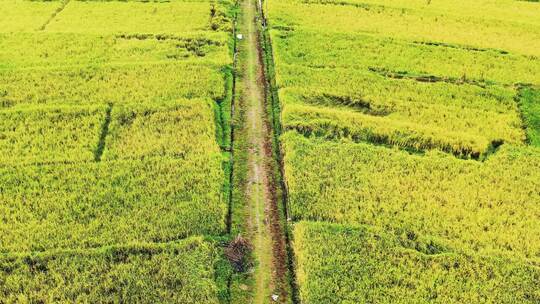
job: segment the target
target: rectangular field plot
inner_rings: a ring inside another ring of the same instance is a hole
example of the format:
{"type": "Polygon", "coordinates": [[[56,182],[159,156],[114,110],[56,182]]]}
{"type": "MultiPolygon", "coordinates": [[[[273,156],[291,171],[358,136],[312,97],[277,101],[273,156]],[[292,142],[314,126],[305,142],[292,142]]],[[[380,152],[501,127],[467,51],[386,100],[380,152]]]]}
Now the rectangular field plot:
{"type": "MultiPolygon", "coordinates": [[[[211,30],[211,7],[210,2],[186,2],[182,1],[162,2],[133,2],[113,1],[109,2],[101,1],[71,1],[62,12],[51,21],[46,30],[52,32],[97,33],[178,33],[211,30]]],[[[228,20],[222,20],[225,24],[228,20]]]]}
{"type": "Polygon", "coordinates": [[[62,5],[61,1],[31,1],[9,0],[0,0],[0,33],[15,32],[31,32],[36,31],[41,28],[62,5]]]}
{"type": "Polygon", "coordinates": [[[528,266],[515,261],[446,252],[431,241],[418,240],[412,235],[395,238],[379,231],[361,226],[346,226],[322,223],[302,222],[294,226],[294,248],[297,260],[297,273],[300,297],[303,303],[489,303],[537,303],[540,299],[540,294],[537,287],[540,271],[537,267],[528,266]]]}
{"type": "Polygon", "coordinates": [[[278,70],[284,64],[318,68],[345,68],[352,69],[373,70],[383,73],[392,73],[402,77],[433,76],[458,82],[476,81],[483,82],[493,82],[507,84],[520,83],[540,83],[540,61],[535,57],[503,52],[489,49],[479,50],[471,49],[465,46],[429,44],[355,33],[330,33],[315,31],[293,30],[295,31],[273,30],[272,36],[278,70]]]}
{"type": "MultiPolygon", "coordinates": [[[[540,9],[537,5],[531,4],[526,7],[521,6],[521,11],[529,11],[524,16],[525,20],[518,19],[512,20],[500,14],[494,18],[489,14],[475,14],[485,9],[473,10],[478,4],[468,5],[461,1],[464,11],[469,10],[470,14],[460,14],[450,13],[443,9],[424,8],[430,6],[427,2],[415,8],[401,6],[392,1],[380,1],[374,4],[360,3],[348,5],[347,1],[336,1],[335,5],[329,3],[330,1],[312,1],[326,3],[322,4],[301,1],[276,0],[270,2],[270,16],[275,18],[275,24],[281,26],[292,26],[330,32],[366,33],[411,40],[461,44],[481,48],[494,48],[525,55],[540,56],[540,23],[536,20],[540,19],[540,9]]],[[[484,6],[493,8],[503,2],[506,7],[515,6],[515,1],[499,1],[484,6]]]]}
{"type": "MultiPolygon", "coordinates": [[[[398,115],[379,116],[355,112],[348,109],[314,106],[293,103],[283,106],[283,127],[287,130],[295,130],[307,136],[314,136],[332,140],[343,139],[350,139],[356,142],[365,141],[385,145],[390,145],[419,152],[427,150],[436,149],[451,153],[462,158],[483,159],[508,138],[510,142],[519,143],[526,138],[519,126],[518,117],[510,115],[491,115],[487,113],[471,111],[460,113],[452,113],[450,109],[441,108],[440,117],[429,117],[430,120],[445,117],[436,123],[419,121],[414,118],[400,120],[398,115]],[[464,131],[454,131],[447,128],[452,119],[468,119],[472,121],[484,118],[497,126],[497,120],[504,122],[510,121],[514,128],[506,127],[507,134],[493,132],[485,125],[477,126],[478,130],[472,132],[466,127],[467,121],[461,123],[466,126],[464,131]],[[487,134],[483,134],[484,127],[487,134]],[[497,137],[501,135],[506,137],[497,137]]],[[[424,115],[430,112],[437,113],[437,106],[427,107],[420,113],[410,113],[424,115]]]]}
{"type": "Polygon", "coordinates": [[[423,155],[412,155],[406,152],[363,143],[329,142],[313,139],[308,139],[289,131],[283,136],[285,172],[289,191],[290,211],[293,219],[366,224],[384,228],[399,235],[405,233],[428,236],[438,240],[443,244],[469,252],[477,252],[484,255],[505,256],[523,260],[540,266],[540,225],[540,176],[540,150],[526,147],[521,148],[504,145],[484,162],[458,159],[439,152],[430,152],[423,155]]]}
{"type": "Polygon", "coordinates": [[[232,0],[87,1],[69,0],[0,0],[0,303],[222,303],[229,295],[230,264],[224,257],[222,247],[228,239],[227,228],[230,153],[221,152],[230,131],[230,107],[232,92],[232,0]]]}
{"type": "Polygon", "coordinates": [[[393,112],[395,108],[402,108],[406,106],[413,108],[418,104],[431,104],[446,107],[456,106],[479,110],[502,112],[515,111],[517,107],[514,99],[517,92],[513,87],[490,85],[481,86],[465,83],[458,84],[441,81],[437,82],[424,82],[405,78],[399,79],[388,77],[367,71],[343,68],[312,68],[296,65],[288,65],[282,64],[277,70],[277,80],[279,87],[300,92],[309,103],[329,104],[334,98],[334,103],[355,107],[361,110],[362,106],[370,108],[368,110],[381,113],[393,112]]]}
{"type": "Polygon", "coordinates": [[[177,158],[184,158],[188,155],[199,155],[220,153],[216,140],[216,130],[214,118],[214,101],[202,99],[197,100],[183,100],[167,103],[150,105],[146,104],[140,105],[121,105],[113,109],[108,135],[106,139],[107,143],[103,159],[109,159],[142,158],[158,156],[163,156],[177,158]]]}
{"type": "Polygon", "coordinates": [[[540,6],[536,3],[508,0],[493,1],[351,0],[270,0],[266,11],[269,27],[265,40],[271,45],[274,69],[270,68],[270,77],[275,76],[274,108],[280,111],[275,127],[283,150],[284,179],[288,198],[288,216],[292,225],[296,276],[300,303],[536,303],[540,298],[537,286],[540,281],[540,153],[538,148],[540,64],[540,6]]]}
{"type": "Polygon", "coordinates": [[[142,63],[164,61],[172,63],[183,62],[222,65],[231,64],[228,46],[228,36],[224,33],[189,33],[178,35],[104,35],[61,33],[21,33],[17,34],[6,34],[0,35],[0,68],[8,69],[42,67],[69,66],[77,65],[88,66],[95,66],[114,63],[142,63]]]}
{"type": "Polygon", "coordinates": [[[418,150],[439,149],[461,156],[478,158],[491,151],[493,145],[504,143],[522,145],[525,139],[519,110],[515,100],[516,90],[493,86],[483,88],[466,84],[458,85],[441,82],[433,83],[425,83],[404,79],[390,79],[376,74],[348,69],[314,69],[289,66],[281,66],[278,81],[283,88],[279,92],[283,115],[283,124],[286,129],[294,129],[305,134],[311,134],[331,139],[346,137],[358,141],[368,141],[395,145],[418,150]]]}
{"type": "Polygon", "coordinates": [[[276,62],[276,81],[280,89],[280,99],[283,104],[283,121],[285,128],[333,139],[347,137],[357,141],[368,141],[416,150],[439,149],[461,156],[481,158],[502,143],[521,145],[526,141],[520,110],[516,101],[517,90],[507,84],[522,82],[537,82],[540,74],[540,66],[537,60],[525,56],[508,54],[495,50],[472,50],[450,46],[430,45],[364,35],[307,31],[292,31],[283,29],[272,33],[276,62]],[[516,72],[508,73],[509,68],[516,72]]]}
{"type": "Polygon", "coordinates": [[[70,107],[42,107],[38,108],[32,107],[25,109],[0,111],[0,165],[38,163],[68,162],[83,161],[93,161],[95,156],[106,115],[106,106],[70,107]]]}
{"type": "Polygon", "coordinates": [[[65,104],[130,103],[159,102],[187,98],[207,97],[216,100],[224,98],[225,79],[219,67],[210,65],[156,63],[143,65],[119,65],[103,67],[69,68],[26,70],[15,71],[11,70],[0,71],[0,107],[9,107],[22,104],[50,104],[61,103],[65,104]]]}
{"type": "Polygon", "coordinates": [[[214,244],[197,237],[164,245],[143,244],[139,245],[122,245],[82,251],[58,251],[41,254],[28,255],[24,254],[4,256],[0,257],[0,296],[5,303],[165,303],[218,303],[218,291],[213,266],[218,258],[214,244]]]}
{"type": "Polygon", "coordinates": [[[107,245],[134,242],[167,242],[198,234],[219,235],[225,228],[226,203],[221,197],[224,174],[221,167],[222,158],[221,154],[208,154],[192,155],[181,160],[162,158],[140,161],[125,161],[43,166],[12,166],[0,167],[0,237],[0,252],[23,252],[62,249],[92,248],[107,245]]]}
{"type": "Polygon", "coordinates": [[[496,1],[486,0],[472,2],[467,0],[438,1],[428,3],[421,0],[294,0],[290,2],[300,3],[345,5],[369,8],[370,5],[375,6],[383,6],[391,8],[398,8],[420,10],[427,13],[437,13],[455,17],[464,16],[491,20],[504,21],[519,20],[520,23],[535,25],[540,25],[540,19],[538,19],[538,9],[534,1],[523,1],[517,2],[510,0],[500,0],[496,1]]]}

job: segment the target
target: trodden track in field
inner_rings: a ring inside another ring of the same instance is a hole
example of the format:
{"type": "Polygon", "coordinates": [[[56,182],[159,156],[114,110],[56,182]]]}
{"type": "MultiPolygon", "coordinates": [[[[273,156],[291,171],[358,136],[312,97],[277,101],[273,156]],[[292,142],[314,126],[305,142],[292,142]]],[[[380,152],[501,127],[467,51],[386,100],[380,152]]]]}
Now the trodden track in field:
{"type": "Polygon", "coordinates": [[[242,5],[243,14],[239,21],[243,37],[240,58],[244,77],[240,84],[241,88],[243,103],[245,107],[244,127],[246,136],[248,161],[247,167],[246,204],[247,228],[252,242],[256,264],[254,275],[253,303],[288,303],[288,293],[285,286],[287,270],[286,261],[285,243],[279,222],[280,218],[277,198],[275,194],[275,185],[270,177],[273,173],[272,169],[272,138],[265,103],[265,78],[262,60],[263,56],[260,44],[258,29],[258,20],[255,1],[250,0],[243,0],[242,5]]]}

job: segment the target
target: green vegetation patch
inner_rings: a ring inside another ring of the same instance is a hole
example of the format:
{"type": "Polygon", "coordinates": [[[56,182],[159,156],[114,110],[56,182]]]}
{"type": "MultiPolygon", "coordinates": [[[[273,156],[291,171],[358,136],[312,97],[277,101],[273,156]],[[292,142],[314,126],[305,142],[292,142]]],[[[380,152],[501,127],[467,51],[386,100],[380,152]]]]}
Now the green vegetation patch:
{"type": "Polygon", "coordinates": [[[514,261],[446,252],[425,253],[417,249],[433,249],[435,245],[432,241],[425,243],[399,239],[376,230],[360,226],[349,226],[323,223],[301,222],[294,226],[294,248],[297,260],[297,274],[300,290],[300,296],[303,303],[485,303],[539,303],[540,293],[537,287],[540,279],[540,269],[522,264],[514,261]]]}
{"type": "Polygon", "coordinates": [[[121,245],[88,250],[64,251],[56,251],[39,254],[24,254],[0,256],[0,296],[4,303],[147,303],[218,303],[217,292],[213,266],[219,258],[213,244],[202,240],[199,236],[181,241],[165,244],[153,244],[121,245]]]}
{"type": "Polygon", "coordinates": [[[519,103],[522,114],[524,119],[524,123],[526,127],[527,137],[530,144],[537,147],[540,147],[540,90],[531,88],[525,88],[520,91],[519,98],[519,103]]]}
{"type": "Polygon", "coordinates": [[[338,142],[327,142],[313,138],[309,139],[289,131],[283,136],[285,172],[289,191],[290,216],[295,220],[308,220],[325,221],[349,224],[366,224],[385,228],[395,234],[425,235],[438,239],[440,243],[467,251],[496,256],[505,256],[524,260],[535,265],[540,265],[539,221],[540,195],[538,184],[540,163],[540,150],[521,147],[503,146],[484,162],[457,159],[440,152],[431,152],[424,155],[412,155],[403,151],[362,143],[338,142]]]}
{"type": "Polygon", "coordinates": [[[175,158],[185,158],[191,155],[206,155],[219,154],[220,150],[216,142],[216,128],[213,118],[213,100],[182,100],[174,102],[158,104],[122,105],[113,108],[111,122],[106,140],[106,148],[103,159],[141,158],[159,156],[175,158]]]}
{"type": "Polygon", "coordinates": [[[219,235],[224,231],[227,203],[221,198],[224,174],[221,168],[221,154],[207,154],[188,155],[183,159],[158,158],[141,161],[124,161],[42,166],[12,166],[0,167],[0,233],[0,252],[22,252],[64,249],[90,248],[107,245],[130,242],[165,242],[179,239],[195,234],[219,235]]]}
{"type": "Polygon", "coordinates": [[[56,107],[30,107],[22,109],[4,110],[0,111],[0,165],[15,164],[46,163],[61,162],[92,161],[96,150],[106,115],[106,106],[84,106],[74,107],[58,106],[56,107]]]}

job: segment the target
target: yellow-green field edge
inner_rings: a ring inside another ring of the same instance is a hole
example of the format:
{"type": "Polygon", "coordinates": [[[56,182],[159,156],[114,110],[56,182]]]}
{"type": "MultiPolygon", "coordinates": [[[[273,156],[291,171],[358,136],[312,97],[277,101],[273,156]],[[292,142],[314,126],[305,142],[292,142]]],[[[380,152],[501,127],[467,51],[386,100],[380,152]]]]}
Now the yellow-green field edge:
{"type": "Polygon", "coordinates": [[[517,97],[516,95],[516,100],[521,113],[522,118],[527,137],[527,143],[532,146],[540,147],[540,86],[526,85],[519,87],[517,97]]]}

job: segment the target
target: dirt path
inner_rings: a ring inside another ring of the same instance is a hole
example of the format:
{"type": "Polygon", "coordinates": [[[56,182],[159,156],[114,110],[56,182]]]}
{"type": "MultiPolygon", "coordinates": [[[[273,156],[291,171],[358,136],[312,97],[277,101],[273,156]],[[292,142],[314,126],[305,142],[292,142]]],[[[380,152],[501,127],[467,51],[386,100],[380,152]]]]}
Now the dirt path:
{"type": "Polygon", "coordinates": [[[246,189],[247,207],[247,226],[254,249],[254,255],[257,261],[257,265],[254,275],[255,282],[253,303],[287,303],[286,276],[286,255],[283,235],[281,230],[278,203],[272,182],[272,167],[271,134],[265,106],[264,68],[262,64],[256,22],[256,11],[255,0],[242,0],[242,6],[243,16],[240,21],[244,41],[242,61],[243,74],[241,98],[245,107],[245,124],[248,146],[248,172],[246,189]],[[277,301],[271,297],[277,295],[277,301]]]}

